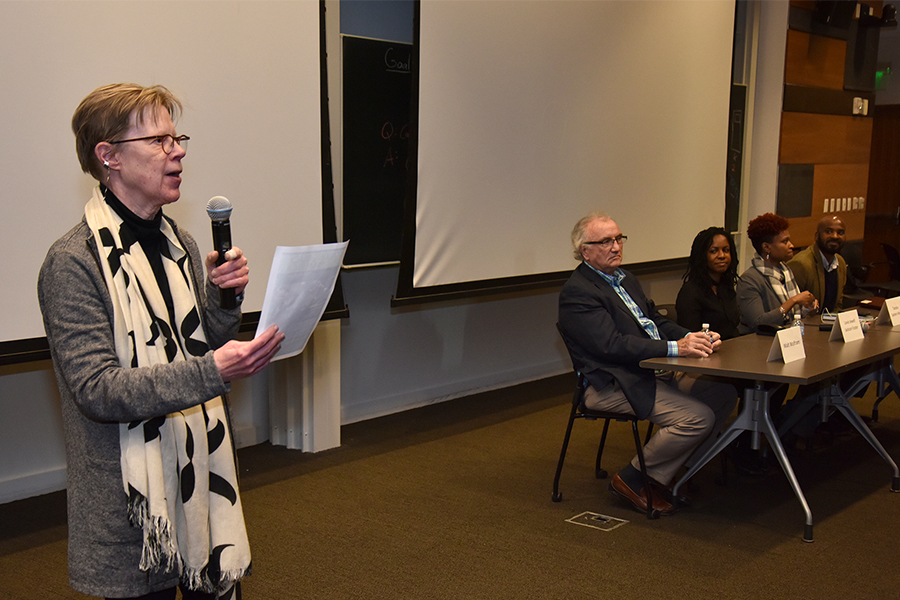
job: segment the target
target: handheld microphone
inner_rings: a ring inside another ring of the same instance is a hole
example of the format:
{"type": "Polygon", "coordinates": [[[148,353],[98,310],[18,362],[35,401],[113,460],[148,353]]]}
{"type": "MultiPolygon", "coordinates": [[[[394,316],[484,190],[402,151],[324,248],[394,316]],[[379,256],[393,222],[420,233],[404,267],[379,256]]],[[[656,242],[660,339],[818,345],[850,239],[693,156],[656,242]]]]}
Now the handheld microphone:
{"type": "MultiPolygon", "coordinates": [[[[218,253],[217,266],[226,262],[225,253],[231,249],[230,215],[232,211],[232,204],[228,199],[222,196],[215,196],[208,201],[206,208],[208,214],[212,222],[212,232],[214,248],[218,253]]],[[[220,305],[226,309],[232,309],[236,307],[236,294],[234,288],[220,288],[220,305]]]]}

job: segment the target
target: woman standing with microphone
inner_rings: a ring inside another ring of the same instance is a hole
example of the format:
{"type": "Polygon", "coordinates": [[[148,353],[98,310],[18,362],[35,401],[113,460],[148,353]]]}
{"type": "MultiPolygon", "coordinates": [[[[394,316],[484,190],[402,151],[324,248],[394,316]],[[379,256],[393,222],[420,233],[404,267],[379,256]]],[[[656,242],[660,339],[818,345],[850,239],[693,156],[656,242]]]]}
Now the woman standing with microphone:
{"type": "Polygon", "coordinates": [[[231,250],[226,263],[216,267],[217,251],[202,258],[194,238],[163,214],[163,207],[179,200],[183,157],[188,136],[177,134],[174,124],[182,105],[165,87],[117,83],[96,89],[82,101],[71,120],[81,167],[98,181],[81,222],[51,246],[38,280],[39,299],[60,393],[66,439],[70,585],[79,592],[100,597],[174,600],[179,585],[184,599],[239,598],[239,580],[250,571],[250,554],[243,518],[225,395],[229,382],[255,374],[267,365],[285,337],[274,326],[248,343],[234,340],[241,320],[240,306],[229,310],[219,305],[219,289],[234,289],[240,297],[249,280],[247,261],[238,247],[231,250]]]}

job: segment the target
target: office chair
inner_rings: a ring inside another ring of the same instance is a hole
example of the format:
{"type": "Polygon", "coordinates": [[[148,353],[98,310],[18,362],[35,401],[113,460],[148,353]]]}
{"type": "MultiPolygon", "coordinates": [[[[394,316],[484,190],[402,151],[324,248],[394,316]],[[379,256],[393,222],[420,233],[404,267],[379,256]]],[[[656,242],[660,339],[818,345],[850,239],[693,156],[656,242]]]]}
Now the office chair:
{"type": "Polygon", "coordinates": [[[676,304],[659,304],[655,306],[656,310],[663,316],[670,321],[677,322],[676,304]]]}
{"type": "MultiPolygon", "coordinates": [[[[895,246],[885,243],[881,243],[889,269],[889,274],[890,280],[885,282],[867,282],[859,285],[860,288],[870,291],[876,295],[884,297],[891,297],[900,295],[900,254],[895,246]]],[[[869,265],[869,269],[876,264],[885,264],[883,263],[873,263],[869,265]]]]}
{"type": "Polygon", "coordinates": [[[847,398],[862,398],[871,383],[875,383],[876,398],[872,409],[871,418],[873,422],[879,422],[879,404],[893,391],[900,399],[900,381],[893,365],[893,357],[885,360],[876,368],[871,369],[857,379],[843,392],[847,398]]]}
{"type": "Polygon", "coordinates": [[[892,281],[900,281],[900,252],[898,252],[897,248],[892,245],[885,243],[880,243],[881,246],[885,254],[889,267],[890,277],[892,281]]]}
{"type": "MultiPolygon", "coordinates": [[[[647,474],[643,451],[643,445],[648,441],[652,434],[653,424],[649,422],[646,439],[642,442],[638,429],[639,418],[632,414],[617,413],[610,411],[599,411],[588,409],[584,406],[584,393],[589,384],[583,375],[576,368],[577,382],[572,401],[572,405],[554,479],[552,500],[559,503],[562,499],[562,495],[559,489],[559,483],[574,422],[578,419],[593,420],[605,420],[595,464],[595,478],[604,479],[608,476],[608,472],[601,467],[602,455],[607,437],[610,421],[631,422],[636,449],[647,495],[647,509],[646,514],[648,519],[654,519],[659,518],[659,511],[653,508],[650,479],[647,474]]],[[[566,343],[566,339],[560,328],[560,334],[566,343]]]]}

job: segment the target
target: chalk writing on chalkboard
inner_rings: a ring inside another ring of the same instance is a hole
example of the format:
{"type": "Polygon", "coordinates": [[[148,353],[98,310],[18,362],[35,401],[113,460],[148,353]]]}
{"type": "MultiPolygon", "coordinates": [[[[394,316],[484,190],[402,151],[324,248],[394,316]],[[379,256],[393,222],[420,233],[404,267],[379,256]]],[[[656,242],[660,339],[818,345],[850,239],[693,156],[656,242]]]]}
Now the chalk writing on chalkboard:
{"type": "Polygon", "coordinates": [[[404,73],[410,73],[410,63],[411,51],[408,46],[404,44],[406,48],[402,49],[405,53],[405,60],[398,60],[397,56],[401,56],[401,45],[393,45],[386,50],[384,54],[384,62],[388,69],[392,71],[404,73]]]}
{"type": "Polygon", "coordinates": [[[411,75],[410,68],[411,45],[343,36],[343,220],[343,239],[350,241],[344,263],[349,265],[399,261],[403,202],[410,163],[409,147],[411,75]]]}
{"type": "Polygon", "coordinates": [[[408,170],[409,168],[409,153],[405,151],[406,157],[406,162],[400,162],[400,152],[393,143],[395,141],[406,150],[408,149],[409,131],[409,127],[408,123],[403,125],[398,129],[391,122],[387,122],[382,126],[381,137],[389,142],[383,167],[390,167],[401,166],[408,170]]]}

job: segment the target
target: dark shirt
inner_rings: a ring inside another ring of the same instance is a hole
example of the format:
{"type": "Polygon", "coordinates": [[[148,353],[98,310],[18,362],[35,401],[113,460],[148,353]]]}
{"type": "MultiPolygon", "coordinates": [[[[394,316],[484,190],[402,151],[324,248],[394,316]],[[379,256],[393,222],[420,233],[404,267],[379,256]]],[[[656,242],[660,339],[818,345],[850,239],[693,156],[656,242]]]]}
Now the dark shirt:
{"type": "Polygon", "coordinates": [[[833,269],[830,271],[825,271],[824,275],[825,285],[824,299],[822,301],[822,306],[829,311],[834,311],[836,305],[838,294],[838,273],[837,269],[833,269]]]}
{"type": "Polygon", "coordinates": [[[685,282],[679,291],[676,301],[676,316],[678,323],[692,331],[700,331],[703,323],[708,323],[711,330],[720,334],[724,340],[739,336],[738,327],[740,320],[740,315],[735,290],[723,285],[718,286],[715,294],[710,286],[705,287],[693,282],[685,282]]]}
{"type": "Polygon", "coordinates": [[[149,262],[165,301],[170,323],[176,323],[174,312],[174,303],[163,264],[162,255],[169,252],[167,241],[161,230],[161,222],[164,214],[160,209],[152,220],[142,219],[125,206],[106,186],[101,185],[101,191],[107,204],[123,219],[123,226],[119,234],[126,252],[135,241],[140,244],[149,262]]]}

